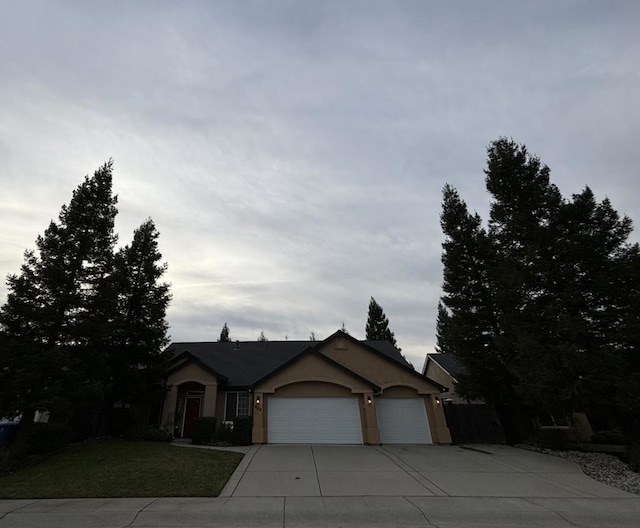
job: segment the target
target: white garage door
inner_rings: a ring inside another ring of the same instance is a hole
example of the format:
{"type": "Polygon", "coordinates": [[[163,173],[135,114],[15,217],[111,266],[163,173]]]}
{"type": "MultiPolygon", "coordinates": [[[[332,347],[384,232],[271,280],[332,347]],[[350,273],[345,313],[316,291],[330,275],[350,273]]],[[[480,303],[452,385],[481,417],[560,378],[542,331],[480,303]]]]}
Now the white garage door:
{"type": "Polygon", "coordinates": [[[358,398],[283,398],[273,397],[268,399],[268,443],[320,443],[343,444],[363,444],[358,398]]]}
{"type": "Polygon", "coordinates": [[[424,401],[422,398],[392,399],[377,398],[375,402],[381,443],[386,444],[431,444],[432,442],[424,401]]]}

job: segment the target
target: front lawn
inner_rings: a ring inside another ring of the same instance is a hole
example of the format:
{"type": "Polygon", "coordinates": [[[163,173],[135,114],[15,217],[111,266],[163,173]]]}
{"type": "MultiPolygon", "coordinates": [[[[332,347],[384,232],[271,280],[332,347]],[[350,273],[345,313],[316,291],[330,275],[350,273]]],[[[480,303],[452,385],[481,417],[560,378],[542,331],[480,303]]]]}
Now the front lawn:
{"type": "Polygon", "coordinates": [[[238,453],[204,449],[188,449],[160,443],[146,442],[107,441],[76,445],[56,454],[40,464],[28,467],[0,479],[0,498],[7,499],[118,497],[166,497],[189,496],[217,496],[244,455],[238,453]]]}

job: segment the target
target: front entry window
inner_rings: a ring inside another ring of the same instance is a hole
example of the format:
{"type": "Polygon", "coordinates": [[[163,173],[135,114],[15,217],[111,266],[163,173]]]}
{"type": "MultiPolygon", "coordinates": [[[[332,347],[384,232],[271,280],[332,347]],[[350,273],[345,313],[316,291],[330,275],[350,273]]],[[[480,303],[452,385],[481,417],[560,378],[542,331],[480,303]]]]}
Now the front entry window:
{"type": "Polygon", "coordinates": [[[226,392],[225,421],[231,421],[240,416],[250,416],[250,396],[248,392],[244,391],[245,392],[226,392]]]}

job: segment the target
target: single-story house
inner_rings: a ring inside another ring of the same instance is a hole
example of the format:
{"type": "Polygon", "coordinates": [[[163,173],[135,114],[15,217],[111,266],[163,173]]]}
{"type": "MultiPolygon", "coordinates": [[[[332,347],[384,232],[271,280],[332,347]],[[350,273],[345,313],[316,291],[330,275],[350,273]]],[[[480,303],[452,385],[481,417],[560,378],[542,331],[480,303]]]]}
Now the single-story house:
{"type": "MultiPolygon", "coordinates": [[[[482,437],[468,435],[469,431],[473,430],[473,434],[482,434],[482,427],[488,423],[492,425],[500,422],[493,406],[488,405],[486,409],[480,409],[476,406],[472,405],[476,410],[469,409],[465,412],[457,406],[456,410],[450,409],[445,410],[453,440],[457,443],[489,443],[496,442],[495,428],[491,427],[482,437]],[[480,420],[486,421],[483,425],[480,420]]],[[[459,375],[465,372],[465,366],[451,353],[434,353],[427,355],[422,371],[423,375],[447,387],[449,391],[447,395],[443,397],[442,402],[456,404],[485,404],[484,400],[479,399],[467,401],[456,393],[456,385],[459,375]]],[[[539,431],[552,429],[564,432],[567,441],[589,441],[593,432],[588,418],[584,412],[574,412],[568,415],[562,413],[552,414],[542,411],[535,419],[535,426],[539,431]]]]}
{"type": "Polygon", "coordinates": [[[199,416],[212,416],[223,422],[228,422],[239,416],[252,416],[252,443],[325,443],[348,444],[413,443],[452,443],[442,409],[441,396],[448,390],[445,386],[415,371],[388,341],[360,341],[339,330],[324,341],[193,342],[171,344],[169,350],[173,355],[170,367],[166,373],[167,394],[162,411],[161,427],[180,437],[190,437],[194,419],[199,416]]]}
{"type": "Polygon", "coordinates": [[[465,371],[465,367],[453,354],[447,353],[434,353],[432,354],[427,354],[422,371],[423,375],[447,387],[449,391],[445,398],[446,402],[459,404],[470,403],[485,403],[480,400],[476,400],[469,402],[456,393],[456,385],[459,375],[465,371]]]}

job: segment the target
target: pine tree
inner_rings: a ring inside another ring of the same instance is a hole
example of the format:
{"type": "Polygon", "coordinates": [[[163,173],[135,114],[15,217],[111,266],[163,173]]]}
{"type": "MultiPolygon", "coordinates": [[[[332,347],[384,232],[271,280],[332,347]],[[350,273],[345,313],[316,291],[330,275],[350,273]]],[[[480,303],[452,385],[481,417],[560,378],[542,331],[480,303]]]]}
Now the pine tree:
{"type": "MultiPolygon", "coordinates": [[[[587,187],[564,205],[557,221],[558,242],[555,263],[549,274],[552,297],[547,306],[555,326],[548,324],[551,329],[555,329],[554,340],[560,351],[554,354],[562,359],[555,364],[555,375],[571,381],[559,395],[570,409],[584,410],[598,407],[612,412],[612,385],[621,386],[617,381],[629,368],[625,363],[625,354],[621,351],[635,348],[622,329],[634,324],[639,316],[634,308],[634,266],[627,267],[626,263],[635,261],[636,245],[628,245],[627,240],[632,230],[630,218],[619,216],[607,199],[597,202],[592,191],[587,187]]],[[[635,276],[637,280],[640,267],[636,267],[635,276]]]]}
{"type": "MultiPolygon", "coordinates": [[[[470,215],[454,189],[445,186],[442,219],[445,241],[443,245],[444,292],[438,312],[438,350],[455,354],[467,368],[467,375],[462,377],[458,392],[469,397],[481,397],[493,402],[507,401],[523,409],[561,413],[598,408],[612,416],[640,417],[640,390],[637,395],[630,389],[640,377],[637,334],[640,327],[637,296],[640,270],[640,250],[627,242],[632,226],[630,219],[618,215],[607,199],[598,203],[589,188],[566,201],[550,180],[550,170],[523,146],[501,138],[489,146],[486,176],[487,189],[492,196],[488,232],[482,228],[479,215],[470,215]]],[[[627,434],[640,438],[640,428],[627,434]]]]}
{"type": "Polygon", "coordinates": [[[443,207],[441,215],[441,225],[445,236],[442,259],[444,268],[443,295],[439,304],[437,326],[437,351],[454,353],[467,368],[467,374],[459,374],[457,392],[468,399],[482,398],[488,401],[500,401],[512,397],[510,376],[498,351],[495,342],[500,333],[489,280],[489,269],[492,262],[489,241],[478,214],[471,214],[455,189],[448,185],[443,189],[443,207]]]}
{"type": "Polygon", "coordinates": [[[556,323],[552,310],[547,309],[553,304],[554,295],[550,290],[549,272],[554,266],[554,256],[558,251],[557,217],[563,205],[563,200],[558,190],[550,181],[550,170],[535,156],[530,154],[525,147],[505,138],[491,144],[488,150],[488,160],[485,172],[487,189],[492,197],[488,231],[492,252],[489,274],[491,290],[497,312],[500,334],[494,343],[497,354],[512,376],[512,387],[521,400],[536,408],[546,408],[553,412],[559,410],[558,397],[548,398],[550,386],[558,386],[558,370],[553,366],[557,358],[556,323]],[[536,367],[541,375],[533,375],[536,367]]]}
{"type": "Polygon", "coordinates": [[[120,249],[115,258],[114,284],[117,297],[117,310],[114,319],[108,366],[108,379],[104,380],[108,390],[106,395],[107,401],[135,402],[149,396],[148,390],[160,380],[167,359],[162,352],[168,343],[166,313],[170,301],[169,284],[161,282],[168,265],[161,263],[162,257],[158,248],[159,233],[151,219],[147,219],[134,233],[132,243],[120,249]]]}
{"type": "Polygon", "coordinates": [[[257,340],[259,342],[264,342],[268,341],[268,340],[265,335],[263,331],[262,330],[257,340]]]}
{"type": "Polygon", "coordinates": [[[373,297],[371,297],[368,310],[368,317],[365,329],[366,339],[371,340],[388,340],[393,346],[397,348],[397,343],[393,333],[389,328],[389,321],[382,308],[375,300],[373,297]]]}
{"type": "Polygon", "coordinates": [[[165,311],[169,299],[168,286],[157,282],[166,268],[158,264],[157,233],[151,221],[145,222],[135,234],[133,243],[114,254],[117,238],[114,232],[117,199],[112,193],[112,164],[109,160],[74,191],[69,205],[63,205],[57,222],[52,221],[44,233],[36,239],[36,250],[27,251],[20,273],[7,277],[9,292],[6,303],[0,309],[0,331],[5,344],[0,351],[0,415],[23,414],[13,451],[20,455],[37,409],[49,409],[53,420],[66,420],[69,416],[77,434],[86,435],[97,427],[96,413],[107,401],[130,400],[144,391],[153,378],[154,384],[159,378],[161,359],[159,352],[166,343],[165,311]]]}
{"type": "Polygon", "coordinates": [[[218,342],[230,342],[229,329],[229,328],[226,322],[225,322],[222,328],[218,342]]]}
{"type": "Polygon", "coordinates": [[[620,358],[619,376],[616,380],[616,388],[615,405],[612,411],[627,441],[630,457],[640,461],[640,273],[640,248],[637,243],[624,248],[616,257],[613,289],[616,301],[616,322],[614,322],[616,351],[620,358]]]}
{"type": "Polygon", "coordinates": [[[96,352],[102,347],[106,321],[99,316],[110,310],[111,299],[103,287],[103,280],[109,275],[113,261],[113,249],[117,238],[113,232],[117,198],[112,195],[112,162],[108,161],[74,191],[69,205],[63,205],[57,223],[52,221],[46,231],[36,239],[37,251],[26,251],[20,275],[9,275],[7,282],[9,292],[6,303],[0,310],[0,324],[3,332],[13,345],[2,357],[3,365],[14,365],[24,353],[30,358],[16,373],[19,384],[15,395],[0,403],[1,410],[13,408],[23,413],[15,449],[19,455],[23,445],[22,439],[27,436],[36,410],[42,408],[54,410],[76,403],[86,396],[99,391],[93,374],[101,369],[101,356],[96,352]]]}

